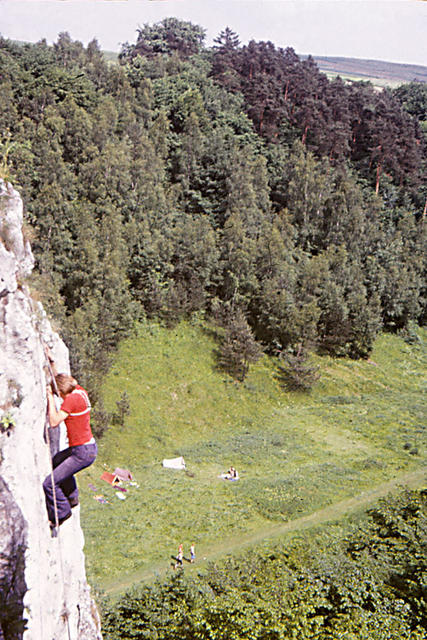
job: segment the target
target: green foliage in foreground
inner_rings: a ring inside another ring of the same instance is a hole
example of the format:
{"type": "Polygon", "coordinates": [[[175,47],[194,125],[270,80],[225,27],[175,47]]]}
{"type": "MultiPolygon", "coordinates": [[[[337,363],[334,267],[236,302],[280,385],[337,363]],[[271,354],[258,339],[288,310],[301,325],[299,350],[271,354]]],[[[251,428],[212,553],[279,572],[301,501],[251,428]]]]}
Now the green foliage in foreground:
{"type": "Polygon", "coordinates": [[[287,640],[292,638],[318,640],[399,640],[403,639],[420,640],[427,637],[425,553],[427,504],[427,493],[405,492],[393,501],[385,501],[369,512],[369,518],[348,538],[337,543],[331,538],[323,548],[317,544],[295,543],[287,549],[277,548],[268,555],[251,554],[245,557],[231,559],[219,566],[212,565],[196,578],[187,578],[181,573],[172,576],[166,581],[135,589],[115,603],[104,603],[103,636],[106,640],[140,639],[175,640],[287,640]]]}
{"type": "Polygon", "coordinates": [[[125,391],[128,396],[131,414],[124,419],[124,427],[112,426],[101,441],[97,463],[79,474],[82,506],[81,515],[85,535],[87,570],[90,583],[101,589],[120,590],[145,576],[169,571],[171,553],[176,555],[177,545],[183,541],[186,554],[190,543],[195,542],[199,558],[217,556],[238,548],[244,535],[261,541],[272,529],[372,488],[407,471],[421,469],[425,463],[425,407],[422,401],[423,377],[425,370],[425,331],[420,332],[418,341],[408,344],[396,336],[384,335],[376,342],[371,362],[315,357],[322,376],[310,394],[284,392],[273,360],[266,356],[250,368],[244,383],[238,384],[217,369],[213,352],[216,346],[208,326],[183,323],[170,331],[156,324],[141,325],[137,336],[124,342],[104,387],[104,402],[111,414],[125,391]],[[140,487],[130,487],[123,502],[117,498],[112,487],[99,479],[105,468],[113,470],[117,466],[131,469],[140,487]],[[162,469],[162,459],[183,455],[190,473],[162,469]],[[217,477],[231,465],[237,468],[242,479],[228,484],[217,477]],[[93,498],[100,493],[110,502],[102,505],[93,498]]]}

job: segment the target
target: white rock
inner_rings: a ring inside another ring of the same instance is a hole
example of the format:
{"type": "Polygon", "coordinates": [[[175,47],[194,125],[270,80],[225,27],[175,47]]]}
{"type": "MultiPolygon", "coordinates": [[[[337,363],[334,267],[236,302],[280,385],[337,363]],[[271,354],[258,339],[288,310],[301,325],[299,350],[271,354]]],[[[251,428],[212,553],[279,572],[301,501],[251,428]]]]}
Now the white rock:
{"type": "Polygon", "coordinates": [[[101,638],[99,617],[86,580],[83,549],[84,539],[80,524],[80,507],[73,508],[73,517],[60,526],[58,538],[51,537],[45,505],[42,483],[50,471],[50,453],[43,436],[46,422],[46,364],[44,345],[48,345],[52,351],[60,371],[69,372],[68,349],[52,328],[41,305],[32,301],[22,279],[31,272],[34,262],[30,247],[22,235],[22,202],[18,192],[0,180],[0,524],[0,608],[0,639],[2,635],[1,625],[9,597],[13,597],[27,622],[23,640],[97,640],[101,638]],[[14,424],[9,429],[5,429],[7,419],[12,419],[14,424]]]}

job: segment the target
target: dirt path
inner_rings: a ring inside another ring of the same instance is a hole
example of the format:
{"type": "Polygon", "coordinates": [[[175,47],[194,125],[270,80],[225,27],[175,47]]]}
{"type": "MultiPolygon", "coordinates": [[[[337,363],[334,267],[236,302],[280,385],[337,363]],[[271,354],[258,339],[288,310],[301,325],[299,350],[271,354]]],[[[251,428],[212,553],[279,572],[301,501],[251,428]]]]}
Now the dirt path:
{"type": "MultiPolygon", "coordinates": [[[[260,542],[279,537],[289,532],[298,531],[331,521],[336,521],[344,516],[360,511],[398,487],[417,488],[427,481],[427,470],[422,468],[417,470],[398,475],[391,479],[357,495],[335,503],[302,517],[260,529],[253,533],[221,540],[214,548],[205,549],[202,545],[198,545],[197,552],[197,563],[194,565],[184,564],[186,572],[200,569],[208,562],[214,561],[229,554],[242,551],[246,547],[255,545],[260,542]]],[[[106,585],[105,590],[106,594],[113,596],[118,595],[139,582],[149,582],[158,577],[165,576],[170,570],[167,566],[167,561],[159,565],[153,565],[134,574],[128,575],[122,580],[118,579],[106,585]]]]}

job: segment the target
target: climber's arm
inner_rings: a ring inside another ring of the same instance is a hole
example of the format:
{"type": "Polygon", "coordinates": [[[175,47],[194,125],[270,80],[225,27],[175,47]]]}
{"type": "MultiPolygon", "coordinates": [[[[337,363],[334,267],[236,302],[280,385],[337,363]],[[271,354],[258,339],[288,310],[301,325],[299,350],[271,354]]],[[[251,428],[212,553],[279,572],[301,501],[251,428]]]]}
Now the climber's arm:
{"type": "Polygon", "coordinates": [[[51,427],[56,427],[68,417],[68,413],[64,411],[56,409],[55,403],[52,391],[49,387],[47,392],[48,402],[48,412],[49,422],[51,427]]]}
{"type": "Polygon", "coordinates": [[[48,359],[50,371],[53,376],[56,376],[58,372],[57,371],[55,362],[51,351],[49,347],[47,346],[46,345],[45,350],[46,358],[48,359]]]}

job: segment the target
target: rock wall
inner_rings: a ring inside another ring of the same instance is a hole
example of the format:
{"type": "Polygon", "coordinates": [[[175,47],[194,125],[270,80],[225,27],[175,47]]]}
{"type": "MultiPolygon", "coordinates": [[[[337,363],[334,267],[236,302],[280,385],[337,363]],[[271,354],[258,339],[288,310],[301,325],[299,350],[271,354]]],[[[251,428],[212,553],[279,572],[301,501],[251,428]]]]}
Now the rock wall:
{"type": "MultiPolygon", "coordinates": [[[[42,484],[51,467],[49,446],[46,440],[46,370],[45,344],[52,350],[59,371],[69,372],[68,349],[52,328],[40,303],[33,302],[24,281],[32,270],[34,261],[29,244],[22,233],[23,207],[21,197],[11,186],[0,180],[0,640],[97,640],[101,638],[99,617],[86,580],[83,549],[84,539],[80,524],[79,505],[73,509],[73,516],[60,527],[58,538],[51,537],[45,505],[42,484]]],[[[49,429],[52,438],[59,432],[49,429]]]]}

